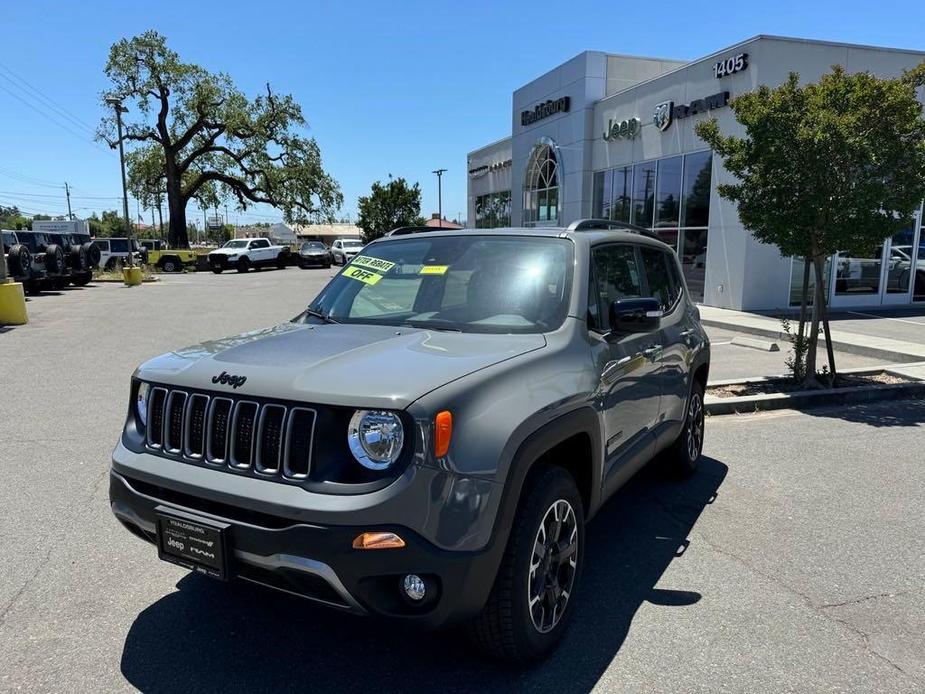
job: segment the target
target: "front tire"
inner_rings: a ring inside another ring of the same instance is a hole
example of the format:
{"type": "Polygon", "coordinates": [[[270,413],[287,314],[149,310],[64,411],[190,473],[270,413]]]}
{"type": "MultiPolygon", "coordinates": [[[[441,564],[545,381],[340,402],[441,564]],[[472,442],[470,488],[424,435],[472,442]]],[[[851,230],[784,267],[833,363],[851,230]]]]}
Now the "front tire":
{"type": "Polygon", "coordinates": [[[239,259],[237,266],[237,272],[242,273],[247,273],[250,268],[250,263],[247,257],[239,259]]]}
{"type": "Polygon", "coordinates": [[[704,387],[700,382],[694,381],[686,410],[684,425],[678,437],[666,451],[666,459],[673,471],[683,476],[689,475],[695,472],[702,454],[705,426],[704,401],[704,387]]]}
{"type": "Polygon", "coordinates": [[[162,270],[167,273],[173,273],[179,271],[179,265],[177,261],[172,258],[165,258],[162,262],[162,270]]]}
{"type": "Polygon", "coordinates": [[[488,600],[481,612],[469,625],[469,636],[478,648],[497,658],[522,663],[539,659],[552,650],[561,639],[573,611],[574,595],[579,583],[584,551],[584,508],[574,478],[563,468],[543,466],[531,472],[525,484],[502,561],[488,600]]]}
{"type": "Polygon", "coordinates": [[[223,268],[219,267],[212,267],[211,269],[214,274],[220,274],[223,272],[223,268]]]}

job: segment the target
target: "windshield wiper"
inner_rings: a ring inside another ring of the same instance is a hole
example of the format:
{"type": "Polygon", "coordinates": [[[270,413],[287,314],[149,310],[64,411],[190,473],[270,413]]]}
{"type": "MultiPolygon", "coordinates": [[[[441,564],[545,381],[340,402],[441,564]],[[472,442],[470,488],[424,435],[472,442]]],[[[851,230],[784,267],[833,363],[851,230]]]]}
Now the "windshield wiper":
{"type": "Polygon", "coordinates": [[[319,310],[310,306],[305,309],[305,313],[310,316],[317,318],[327,323],[334,324],[339,324],[339,321],[336,320],[325,314],[319,310]]]}
{"type": "Polygon", "coordinates": [[[412,320],[403,320],[401,324],[420,329],[431,329],[439,331],[462,332],[462,329],[455,323],[449,320],[437,319],[412,320]]]}

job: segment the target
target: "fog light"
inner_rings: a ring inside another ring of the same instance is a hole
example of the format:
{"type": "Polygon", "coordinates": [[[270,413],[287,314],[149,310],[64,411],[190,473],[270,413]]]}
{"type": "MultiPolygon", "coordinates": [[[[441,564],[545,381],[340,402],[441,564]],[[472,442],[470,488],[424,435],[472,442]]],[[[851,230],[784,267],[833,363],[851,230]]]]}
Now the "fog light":
{"type": "Polygon", "coordinates": [[[403,584],[404,591],[409,598],[414,601],[419,601],[425,598],[426,588],[424,581],[417,574],[409,574],[404,577],[403,584]]]}
{"type": "Polygon", "coordinates": [[[405,546],[404,540],[399,536],[394,533],[388,532],[364,532],[357,536],[351,545],[355,549],[367,550],[374,549],[382,549],[401,548],[405,546]]]}

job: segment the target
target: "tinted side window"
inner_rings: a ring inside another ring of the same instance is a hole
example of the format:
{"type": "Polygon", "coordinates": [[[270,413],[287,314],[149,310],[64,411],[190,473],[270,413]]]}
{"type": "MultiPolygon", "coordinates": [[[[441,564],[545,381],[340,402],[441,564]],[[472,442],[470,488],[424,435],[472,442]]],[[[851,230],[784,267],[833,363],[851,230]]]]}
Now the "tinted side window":
{"type": "Polygon", "coordinates": [[[656,248],[641,247],[640,251],[648,282],[649,294],[658,300],[663,311],[669,311],[674,305],[680,295],[680,287],[675,276],[669,269],[669,259],[666,253],[656,248]]]}
{"type": "Polygon", "coordinates": [[[108,252],[109,250],[109,242],[102,240],[95,240],[93,243],[100,248],[101,251],[108,252]]]}
{"type": "Polygon", "coordinates": [[[616,244],[595,248],[592,252],[592,260],[594,279],[591,288],[593,293],[589,298],[589,306],[593,327],[605,331],[609,330],[609,306],[614,301],[626,298],[637,298],[642,296],[642,285],[634,247],[630,245],[620,245],[616,244]]]}
{"type": "Polygon", "coordinates": [[[110,242],[110,248],[112,252],[117,253],[127,253],[129,249],[128,246],[128,239],[112,239],[110,242]]]}

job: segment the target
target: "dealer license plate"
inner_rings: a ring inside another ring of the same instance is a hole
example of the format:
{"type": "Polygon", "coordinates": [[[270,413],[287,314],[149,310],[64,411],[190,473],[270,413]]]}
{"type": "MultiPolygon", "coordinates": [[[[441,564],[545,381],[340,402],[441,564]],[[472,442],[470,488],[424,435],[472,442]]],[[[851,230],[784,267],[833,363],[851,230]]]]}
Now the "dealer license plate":
{"type": "Polygon", "coordinates": [[[160,506],[155,509],[157,516],[157,542],[159,558],[186,568],[220,580],[226,580],[228,576],[228,533],[229,525],[203,518],[174,509],[160,506]]]}

